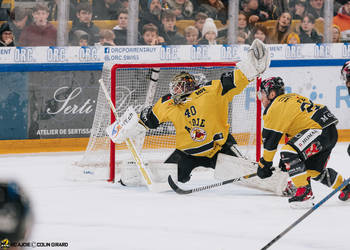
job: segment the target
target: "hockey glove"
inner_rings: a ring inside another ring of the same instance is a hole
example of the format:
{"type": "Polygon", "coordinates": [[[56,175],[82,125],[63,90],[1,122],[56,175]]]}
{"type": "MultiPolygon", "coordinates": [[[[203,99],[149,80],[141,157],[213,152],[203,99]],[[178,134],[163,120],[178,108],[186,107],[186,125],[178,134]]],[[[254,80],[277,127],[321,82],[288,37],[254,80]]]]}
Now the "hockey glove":
{"type": "Polygon", "coordinates": [[[280,167],[281,171],[286,172],[288,172],[289,168],[288,170],[287,167],[283,161],[282,162],[282,158],[279,162],[279,169],[280,167]]]}
{"type": "Polygon", "coordinates": [[[247,78],[249,82],[252,81],[258,76],[266,71],[270,64],[270,54],[268,49],[263,42],[262,43],[259,39],[255,39],[249,49],[248,52],[247,58],[238,63],[237,64],[237,68],[241,70],[242,72],[247,78]]]}
{"type": "Polygon", "coordinates": [[[257,169],[257,175],[262,179],[268,178],[268,177],[272,176],[273,173],[271,169],[272,165],[272,162],[269,162],[265,161],[263,157],[261,157],[259,162],[258,165],[259,165],[257,169]]]}

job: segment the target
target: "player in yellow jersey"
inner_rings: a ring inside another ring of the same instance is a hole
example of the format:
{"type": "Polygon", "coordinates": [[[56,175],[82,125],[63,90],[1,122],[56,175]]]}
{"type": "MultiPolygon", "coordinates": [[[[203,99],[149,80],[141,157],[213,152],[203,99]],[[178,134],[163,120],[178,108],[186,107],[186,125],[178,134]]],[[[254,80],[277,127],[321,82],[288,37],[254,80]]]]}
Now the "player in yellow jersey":
{"type": "Polygon", "coordinates": [[[187,72],[183,72],[176,76],[174,78],[170,84],[170,94],[164,96],[152,107],[144,109],[141,113],[140,118],[146,126],[153,129],[157,127],[162,123],[171,121],[173,123],[176,131],[176,150],[168,159],[166,163],[178,163],[178,181],[185,182],[189,180],[191,171],[196,167],[201,166],[211,168],[215,168],[216,157],[218,152],[236,156],[230,147],[237,142],[229,132],[228,115],[229,102],[247,86],[249,82],[245,76],[239,69],[229,72],[222,75],[220,80],[213,80],[201,88],[197,83],[193,75],[187,72]]]}
{"type": "MultiPolygon", "coordinates": [[[[269,178],[273,173],[271,169],[274,156],[277,150],[278,144],[284,133],[290,140],[282,148],[280,152],[281,160],[280,166],[282,170],[287,171],[297,189],[295,195],[289,199],[291,207],[295,208],[312,206],[313,193],[311,187],[310,179],[321,182],[323,184],[334,189],[338,187],[343,181],[343,177],[334,169],[325,167],[332,150],[337,142],[338,136],[336,125],[338,122],[337,118],[330,112],[326,106],[313,103],[310,99],[294,93],[288,94],[284,94],[284,81],[279,77],[272,77],[262,81],[260,90],[257,94],[265,109],[263,114],[264,126],[262,133],[264,150],[263,155],[259,162],[259,166],[257,172],[260,178],[269,178]]],[[[344,201],[349,199],[350,185],[347,185],[341,192],[338,198],[344,201]]]]}
{"type": "Polygon", "coordinates": [[[219,80],[213,80],[203,86],[199,86],[194,76],[187,72],[182,72],[174,77],[170,84],[170,94],[166,95],[159,99],[153,107],[145,108],[140,115],[140,120],[149,128],[153,129],[165,122],[172,122],[176,131],[176,150],[165,162],[178,164],[178,180],[182,182],[187,182],[193,169],[200,166],[214,169],[218,153],[222,153],[234,156],[236,156],[230,147],[237,142],[229,132],[228,115],[229,103],[235,96],[242,92],[249,82],[255,79],[257,75],[264,72],[270,64],[269,53],[264,44],[258,40],[253,42],[248,55],[248,60],[237,63],[237,68],[230,72],[224,73],[219,80]]]}

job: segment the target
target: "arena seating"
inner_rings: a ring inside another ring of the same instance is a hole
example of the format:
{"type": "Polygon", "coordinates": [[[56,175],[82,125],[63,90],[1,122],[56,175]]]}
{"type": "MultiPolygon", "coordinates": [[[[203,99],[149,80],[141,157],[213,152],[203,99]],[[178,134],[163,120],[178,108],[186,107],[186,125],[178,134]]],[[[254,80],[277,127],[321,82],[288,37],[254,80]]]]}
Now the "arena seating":
{"type": "MultiPolygon", "coordinates": [[[[113,29],[118,23],[118,21],[116,20],[93,20],[94,24],[101,29],[113,29]]],[[[190,25],[194,25],[195,21],[193,20],[180,20],[176,22],[176,25],[179,33],[184,34],[184,29],[190,25]]],[[[215,23],[218,29],[220,29],[224,27],[224,25],[218,20],[216,20],[215,23]]],[[[68,29],[70,30],[72,26],[72,22],[70,20],[68,23],[68,29]]],[[[57,21],[51,21],[52,24],[56,27],[57,27],[57,21]]]]}
{"type": "MultiPolygon", "coordinates": [[[[101,29],[112,29],[118,24],[118,20],[93,20],[94,24],[101,29]]],[[[176,22],[176,27],[177,25],[178,32],[184,35],[184,29],[190,25],[194,25],[195,21],[193,20],[180,20],[176,22]]],[[[268,20],[268,21],[257,23],[262,25],[266,27],[267,28],[269,32],[274,29],[275,29],[277,20],[268,20]]],[[[320,34],[324,34],[324,22],[316,19],[315,28],[320,34]]],[[[292,23],[292,30],[295,30],[300,24],[300,20],[293,20],[292,23]]],[[[215,20],[215,23],[218,29],[219,30],[225,27],[219,20],[215,20]]],[[[68,30],[70,30],[72,26],[72,21],[68,21],[68,27],[67,25],[68,30]]],[[[56,27],[57,27],[57,21],[51,21],[52,24],[56,27]]],[[[0,26],[1,24],[5,21],[0,21],[0,26]]]]}
{"type": "MultiPolygon", "coordinates": [[[[269,21],[261,22],[256,23],[264,26],[267,28],[268,32],[270,32],[275,29],[277,21],[278,20],[267,20],[269,21]]],[[[316,20],[315,24],[315,28],[320,34],[324,34],[324,22],[321,20],[316,20]]],[[[300,24],[300,21],[302,20],[292,20],[292,30],[295,31],[296,29],[300,24]]]]}

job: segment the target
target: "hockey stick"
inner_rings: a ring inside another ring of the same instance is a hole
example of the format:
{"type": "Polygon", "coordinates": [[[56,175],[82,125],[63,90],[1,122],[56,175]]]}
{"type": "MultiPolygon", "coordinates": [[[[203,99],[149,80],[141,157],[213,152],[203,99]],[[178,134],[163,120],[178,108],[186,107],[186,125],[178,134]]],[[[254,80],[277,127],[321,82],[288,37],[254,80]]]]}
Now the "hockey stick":
{"type": "MultiPolygon", "coordinates": [[[[139,171],[145,182],[149,190],[157,192],[169,190],[169,188],[163,185],[157,185],[157,183],[154,183],[151,177],[149,169],[146,167],[139,153],[138,152],[134,143],[129,137],[125,141],[127,146],[131,153],[135,161],[139,171]]],[[[113,112],[116,118],[118,118],[118,115],[114,105],[104,84],[102,79],[100,79],[99,82],[111,109],[113,112]]]]}
{"type": "Polygon", "coordinates": [[[318,208],[335,194],[344,187],[350,182],[350,178],[348,178],[337,188],[335,189],[319,202],[310,209],[298,219],[293,223],[277,236],[261,249],[262,250],[268,249],[269,247],[281,238],[288,232],[303,220],[318,208]]]}
{"type": "MultiPolygon", "coordinates": [[[[168,177],[168,182],[170,186],[176,193],[181,194],[188,194],[201,191],[210,189],[221,186],[231,183],[240,181],[244,179],[248,179],[257,176],[257,173],[253,173],[251,174],[245,175],[240,177],[231,179],[216,183],[203,186],[186,190],[181,188],[175,183],[170,175],[168,177]]],[[[271,168],[272,171],[276,170],[274,169],[276,168],[271,168]]]]}

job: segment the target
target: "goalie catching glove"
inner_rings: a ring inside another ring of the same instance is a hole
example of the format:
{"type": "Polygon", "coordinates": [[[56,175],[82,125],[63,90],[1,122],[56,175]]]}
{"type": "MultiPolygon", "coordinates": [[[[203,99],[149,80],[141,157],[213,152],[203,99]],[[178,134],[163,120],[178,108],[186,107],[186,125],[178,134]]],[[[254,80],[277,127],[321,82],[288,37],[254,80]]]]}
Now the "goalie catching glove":
{"type": "Polygon", "coordinates": [[[139,119],[137,114],[133,107],[130,106],[122,116],[116,121],[111,125],[106,128],[106,131],[111,140],[115,143],[120,144],[124,142],[127,138],[136,138],[140,135],[145,133],[146,129],[144,126],[139,123],[139,119]]]}
{"type": "Polygon", "coordinates": [[[249,82],[252,81],[258,76],[266,71],[270,64],[270,55],[269,51],[263,42],[258,39],[255,39],[249,49],[247,59],[238,63],[237,64],[237,68],[241,70],[242,72],[247,78],[249,82]]]}

